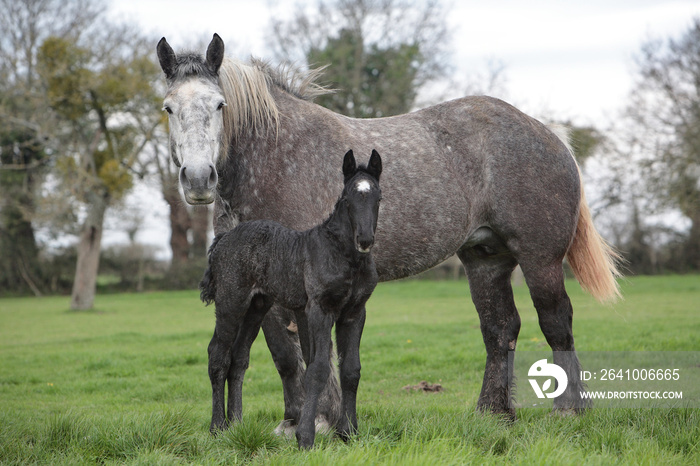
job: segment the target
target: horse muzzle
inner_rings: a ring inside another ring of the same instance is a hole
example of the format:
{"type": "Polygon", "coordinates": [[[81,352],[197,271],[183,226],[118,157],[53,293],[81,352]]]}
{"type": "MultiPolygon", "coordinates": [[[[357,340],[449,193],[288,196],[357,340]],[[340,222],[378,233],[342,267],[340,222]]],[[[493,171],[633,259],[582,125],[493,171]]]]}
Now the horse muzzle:
{"type": "Polygon", "coordinates": [[[183,189],[185,200],[188,204],[194,205],[209,204],[214,202],[218,180],[218,175],[213,164],[206,164],[202,166],[195,166],[183,165],[180,169],[179,177],[180,183],[183,189]]]}
{"type": "Polygon", "coordinates": [[[358,252],[365,254],[369,254],[374,244],[374,237],[369,238],[356,238],[355,244],[358,252]]]}

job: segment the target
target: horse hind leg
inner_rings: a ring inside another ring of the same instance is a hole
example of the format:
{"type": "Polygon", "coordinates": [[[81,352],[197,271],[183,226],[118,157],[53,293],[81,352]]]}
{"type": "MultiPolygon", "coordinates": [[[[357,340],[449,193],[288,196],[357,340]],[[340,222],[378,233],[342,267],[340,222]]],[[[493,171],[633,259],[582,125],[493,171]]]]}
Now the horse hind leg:
{"type": "Polygon", "coordinates": [[[304,383],[306,394],[296,435],[297,441],[300,448],[311,448],[314,444],[316,428],[315,422],[318,411],[318,401],[327,384],[332,372],[328,362],[331,356],[332,341],[331,336],[331,330],[333,326],[334,320],[332,315],[323,311],[316,303],[307,305],[309,345],[309,363],[306,371],[304,383]]]}
{"type": "Polygon", "coordinates": [[[244,319],[241,325],[236,339],[231,349],[231,362],[227,376],[228,386],[228,404],[227,413],[230,421],[240,421],[242,417],[242,388],[245,372],[249,365],[250,349],[259,332],[263,319],[272,305],[272,301],[269,297],[258,294],[252,298],[244,319]]]}
{"type": "Polygon", "coordinates": [[[284,403],[284,418],[275,430],[275,434],[293,438],[299,419],[304,399],[304,388],[303,384],[305,368],[299,338],[297,325],[294,321],[293,312],[274,304],[272,308],[265,317],[262,323],[263,334],[275,365],[282,382],[284,403]]]}
{"type": "Polygon", "coordinates": [[[554,399],[554,409],[562,413],[572,412],[577,413],[590,406],[590,402],[580,394],[586,390],[580,378],[581,366],[575,351],[572,327],[573,311],[570,300],[565,290],[562,260],[555,260],[546,265],[541,265],[534,261],[525,260],[521,260],[521,267],[538,315],[540,328],[553,352],[553,362],[565,370],[567,377],[567,386],[563,394],[554,399]]]}
{"type": "Polygon", "coordinates": [[[217,305],[217,315],[216,324],[213,336],[208,347],[208,372],[212,388],[212,414],[210,432],[213,434],[228,427],[225,409],[225,384],[230,369],[232,356],[232,347],[235,341],[240,326],[238,318],[225,311],[223,305],[217,305]]]}
{"type": "Polygon", "coordinates": [[[464,266],[468,279],[472,299],[479,316],[481,330],[487,353],[487,358],[482,386],[477,405],[479,410],[492,412],[496,414],[505,414],[510,420],[515,420],[515,410],[511,405],[512,383],[513,379],[512,368],[508,363],[508,352],[515,350],[521,322],[514,300],[510,281],[512,272],[517,264],[515,259],[500,241],[493,236],[488,235],[476,244],[464,246],[457,254],[464,266]]]}
{"type": "MultiPolygon", "coordinates": [[[[302,349],[302,339],[306,347],[308,338],[305,322],[306,318],[303,312],[296,316],[293,312],[278,306],[274,305],[263,321],[262,328],[270,352],[282,382],[285,408],[284,419],[275,429],[275,434],[293,438],[300,418],[306,392],[304,384],[305,372],[305,359],[302,349]]],[[[340,421],[341,403],[340,390],[337,379],[333,374],[333,360],[332,351],[328,363],[331,374],[318,402],[318,413],[315,423],[316,432],[323,432],[328,431],[340,421]]]]}

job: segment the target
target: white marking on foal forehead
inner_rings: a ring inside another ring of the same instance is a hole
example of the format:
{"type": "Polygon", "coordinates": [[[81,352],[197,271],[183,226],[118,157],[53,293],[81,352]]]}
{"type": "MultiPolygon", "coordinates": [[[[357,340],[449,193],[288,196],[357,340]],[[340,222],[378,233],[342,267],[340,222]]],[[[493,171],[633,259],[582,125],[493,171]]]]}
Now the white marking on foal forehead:
{"type": "Polygon", "coordinates": [[[359,192],[368,192],[371,190],[371,186],[369,182],[366,180],[360,180],[356,185],[356,190],[359,192]]]}

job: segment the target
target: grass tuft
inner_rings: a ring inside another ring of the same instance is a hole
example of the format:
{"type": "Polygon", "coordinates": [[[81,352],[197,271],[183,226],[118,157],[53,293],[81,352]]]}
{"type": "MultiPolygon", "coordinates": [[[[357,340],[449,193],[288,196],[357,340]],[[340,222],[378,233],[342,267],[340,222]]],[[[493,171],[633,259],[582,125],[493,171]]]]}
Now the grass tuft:
{"type": "Polygon", "coordinates": [[[219,436],[224,445],[234,449],[244,458],[250,459],[263,453],[272,452],[281,448],[284,441],[273,433],[274,427],[272,423],[255,420],[247,420],[245,421],[236,423],[226,431],[219,433],[219,436]]]}

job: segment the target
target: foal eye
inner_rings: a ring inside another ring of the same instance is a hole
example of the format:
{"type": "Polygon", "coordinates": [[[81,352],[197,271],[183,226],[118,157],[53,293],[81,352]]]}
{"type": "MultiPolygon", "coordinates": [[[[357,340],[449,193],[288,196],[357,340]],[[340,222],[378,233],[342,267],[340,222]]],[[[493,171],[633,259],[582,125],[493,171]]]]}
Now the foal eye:
{"type": "Polygon", "coordinates": [[[171,108],[169,106],[165,105],[162,110],[166,111],[168,114],[172,114],[173,113],[171,108]]]}
{"type": "Polygon", "coordinates": [[[224,107],[228,105],[224,102],[220,102],[217,107],[217,110],[221,110],[224,107]]]}

